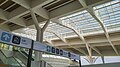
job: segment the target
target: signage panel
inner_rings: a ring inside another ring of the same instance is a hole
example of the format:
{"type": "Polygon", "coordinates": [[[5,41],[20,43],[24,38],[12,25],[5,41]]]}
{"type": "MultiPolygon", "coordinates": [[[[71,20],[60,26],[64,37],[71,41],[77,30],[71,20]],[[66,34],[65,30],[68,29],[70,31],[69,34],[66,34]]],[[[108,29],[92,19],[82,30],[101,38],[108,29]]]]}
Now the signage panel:
{"type": "Polygon", "coordinates": [[[33,49],[36,50],[46,52],[46,51],[47,47],[46,49],[47,45],[45,45],[39,42],[35,41],[34,40],[34,45],[33,49]]]}
{"type": "Polygon", "coordinates": [[[71,54],[70,58],[73,59],[80,60],[80,56],[74,53],[71,53],[71,54]]]}
{"type": "Polygon", "coordinates": [[[31,48],[31,46],[32,40],[27,38],[18,36],[8,32],[1,30],[0,31],[0,42],[6,43],[7,44],[21,47],[30,48],[31,48]]]}
{"type": "MultiPolygon", "coordinates": [[[[15,35],[5,31],[1,30],[0,31],[0,42],[6,43],[7,44],[21,47],[30,48],[31,48],[32,40],[33,39],[30,39],[23,37],[15,35]]],[[[44,44],[37,41],[34,41],[34,44],[33,49],[36,50],[40,51],[54,54],[62,56],[73,59],[80,60],[80,56],[71,52],[66,51],[61,49],[55,48],[55,47],[44,44]]]]}
{"type": "Polygon", "coordinates": [[[63,55],[61,56],[68,57],[68,51],[63,50],[63,55]]]}

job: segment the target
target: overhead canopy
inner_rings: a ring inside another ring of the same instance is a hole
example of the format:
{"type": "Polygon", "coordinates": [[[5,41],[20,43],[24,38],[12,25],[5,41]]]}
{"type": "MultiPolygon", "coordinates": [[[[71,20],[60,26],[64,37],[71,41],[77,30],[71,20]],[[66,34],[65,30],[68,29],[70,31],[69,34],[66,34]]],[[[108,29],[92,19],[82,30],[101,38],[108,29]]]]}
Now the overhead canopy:
{"type": "Polygon", "coordinates": [[[39,26],[42,27],[49,18],[50,18],[51,21],[44,33],[44,42],[58,47],[64,49],[68,50],[81,55],[86,55],[91,52],[90,51],[91,48],[92,50],[92,55],[104,55],[111,56],[120,54],[120,44],[119,46],[120,34],[119,30],[120,24],[119,20],[120,18],[119,14],[120,12],[120,1],[118,0],[72,0],[41,0],[43,1],[37,0],[1,0],[0,3],[0,28],[7,31],[10,31],[18,35],[19,35],[30,38],[35,40],[36,38],[36,30],[34,26],[33,20],[32,20],[29,9],[33,9],[37,18],[39,22],[39,26]],[[90,49],[89,49],[85,47],[89,47],[90,49]],[[68,46],[71,45],[72,47],[68,46]]]}

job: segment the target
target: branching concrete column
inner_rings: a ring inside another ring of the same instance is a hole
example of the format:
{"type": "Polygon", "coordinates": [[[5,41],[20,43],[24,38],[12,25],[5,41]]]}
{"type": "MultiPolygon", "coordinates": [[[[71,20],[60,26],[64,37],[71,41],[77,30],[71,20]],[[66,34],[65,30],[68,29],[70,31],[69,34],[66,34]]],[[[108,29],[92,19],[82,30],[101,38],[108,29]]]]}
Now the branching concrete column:
{"type": "MultiPolygon", "coordinates": [[[[31,15],[35,25],[37,31],[36,36],[36,41],[38,41],[42,43],[43,41],[43,34],[48,25],[50,21],[51,20],[47,20],[46,24],[42,27],[44,28],[39,27],[39,24],[35,14],[33,10],[30,10],[31,15]]],[[[42,58],[42,52],[35,51],[35,59],[36,61],[40,61],[42,58]]]]}
{"type": "MultiPolygon", "coordinates": [[[[43,40],[43,33],[41,29],[37,29],[36,37],[36,41],[38,41],[42,42],[43,40]]],[[[42,59],[42,52],[35,51],[35,60],[38,61],[42,59]]]]}

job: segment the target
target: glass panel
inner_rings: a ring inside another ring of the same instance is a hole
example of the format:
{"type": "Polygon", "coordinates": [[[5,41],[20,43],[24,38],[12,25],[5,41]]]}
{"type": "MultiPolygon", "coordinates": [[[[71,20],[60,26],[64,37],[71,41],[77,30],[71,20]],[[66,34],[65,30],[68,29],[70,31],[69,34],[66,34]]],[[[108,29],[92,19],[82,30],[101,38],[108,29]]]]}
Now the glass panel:
{"type": "Polygon", "coordinates": [[[67,25],[71,25],[71,27],[75,27],[73,28],[79,31],[80,30],[84,33],[88,33],[92,32],[101,31],[102,29],[100,25],[86,10],[83,11],[79,12],[72,15],[65,17],[67,18],[63,17],[65,18],[60,18],[62,22],[62,24],[67,25]]]}
{"type": "Polygon", "coordinates": [[[100,17],[100,18],[104,23],[104,25],[108,28],[106,29],[110,29],[119,28],[120,26],[120,19],[119,21],[120,17],[120,1],[118,0],[113,0],[113,1],[100,5],[94,7],[95,12],[98,17],[100,17]]]}

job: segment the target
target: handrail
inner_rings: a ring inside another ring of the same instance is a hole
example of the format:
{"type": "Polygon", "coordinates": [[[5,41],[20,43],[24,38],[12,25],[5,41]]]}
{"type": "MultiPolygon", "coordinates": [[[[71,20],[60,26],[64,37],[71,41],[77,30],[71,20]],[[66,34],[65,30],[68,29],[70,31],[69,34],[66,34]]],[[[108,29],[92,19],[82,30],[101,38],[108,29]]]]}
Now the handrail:
{"type": "MultiPolygon", "coordinates": [[[[28,59],[28,54],[24,51],[19,51],[20,53],[26,55],[28,59]]],[[[33,57],[32,60],[33,61],[34,61],[33,57]]]]}
{"type": "Polygon", "coordinates": [[[15,59],[16,62],[17,60],[17,63],[21,66],[19,67],[23,67],[22,66],[15,57],[11,57],[15,59]]]}
{"type": "Polygon", "coordinates": [[[0,50],[0,51],[7,59],[7,56],[0,50]]]}
{"type": "Polygon", "coordinates": [[[4,51],[3,53],[0,49],[0,51],[5,58],[4,61],[6,59],[7,60],[12,59],[16,61],[20,66],[21,67],[23,66],[13,57],[7,57],[4,53],[4,51]]]}
{"type": "MultiPolygon", "coordinates": [[[[28,54],[24,51],[20,50],[16,50],[19,52],[27,58],[28,58],[28,54]]],[[[34,61],[34,58],[32,58],[32,61],[34,61]]]]}

